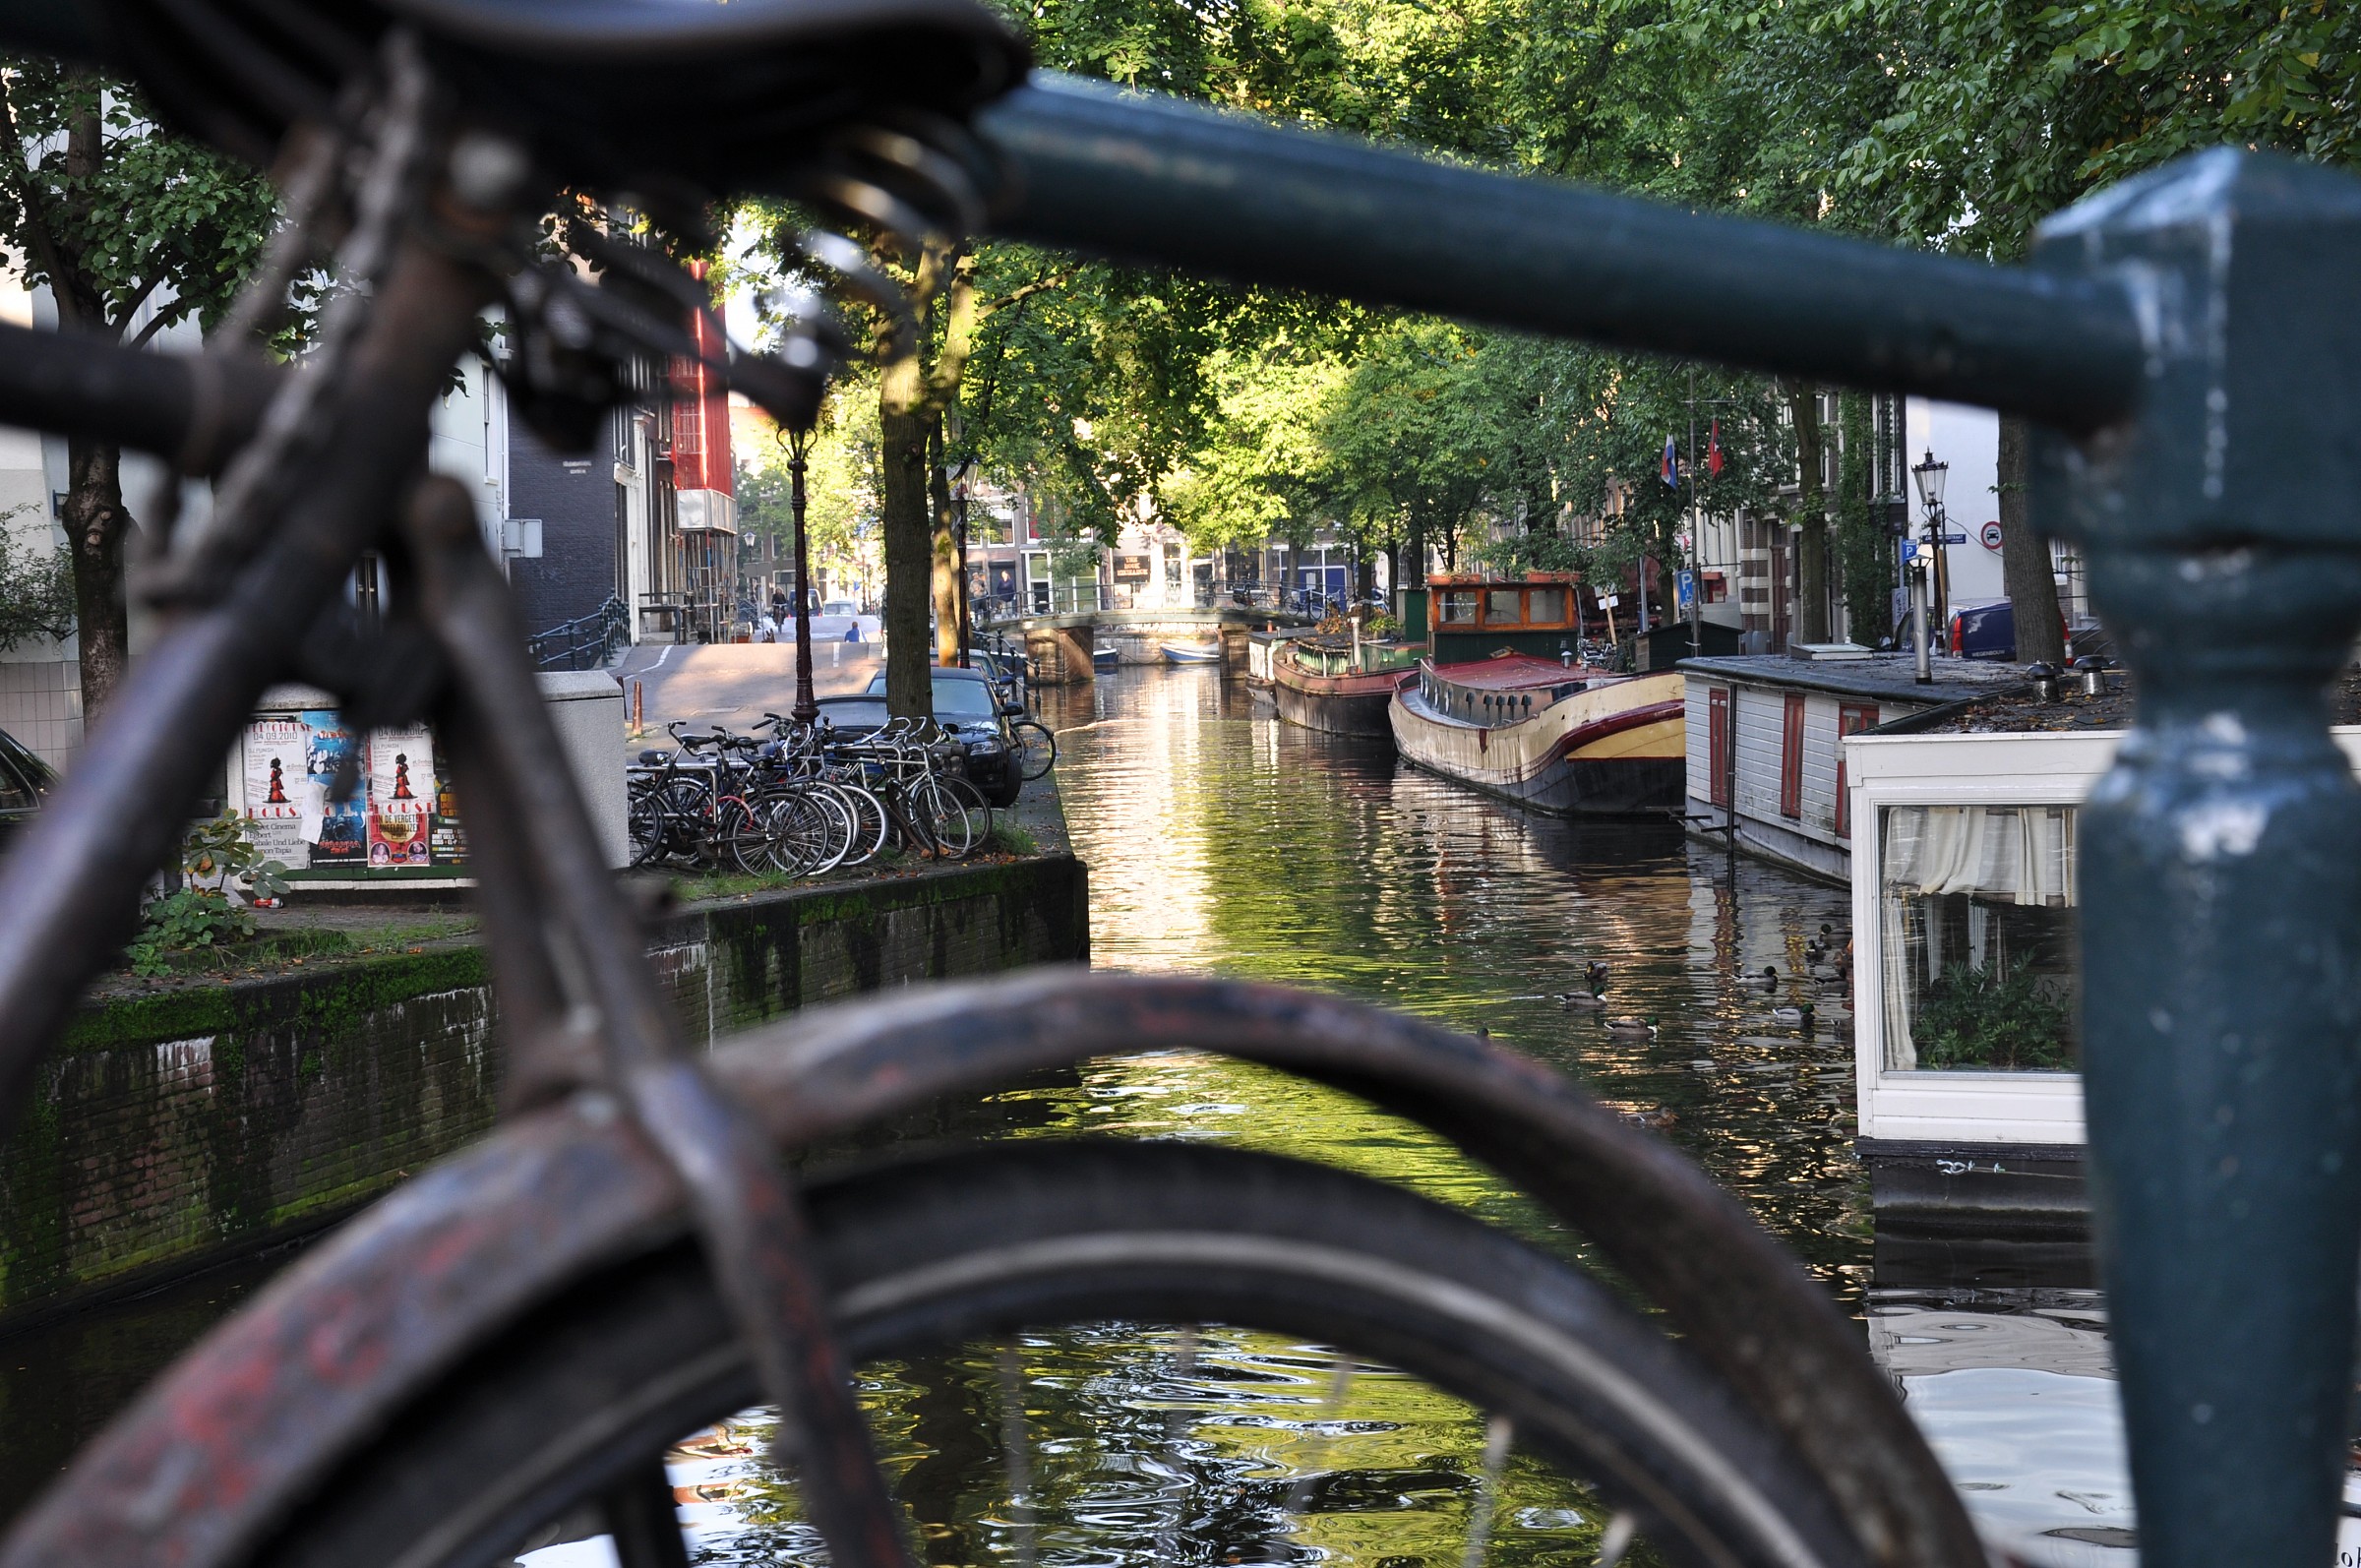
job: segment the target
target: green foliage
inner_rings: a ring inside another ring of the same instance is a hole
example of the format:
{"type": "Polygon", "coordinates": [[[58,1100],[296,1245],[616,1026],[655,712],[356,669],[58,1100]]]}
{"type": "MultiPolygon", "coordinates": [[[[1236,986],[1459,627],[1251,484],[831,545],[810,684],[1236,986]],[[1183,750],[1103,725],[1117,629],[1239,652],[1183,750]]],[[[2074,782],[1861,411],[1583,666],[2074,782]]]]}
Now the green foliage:
{"type": "Polygon", "coordinates": [[[11,649],[34,637],[64,638],[75,629],[75,600],[71,562],[65,552],[20,538],[10,525],[20,516],[40,510],[24,504],[0,513],[0,649],[11,649]]]}
{"type": "Polygon", "coordinates": [[[1950,964],[1928,989],[1912,1021],[1912,1035],[1919,1066],[2071,1070],[2075,1064],[2071,1015],[2067,1005],[2052,996],[2037,978],[2022,965],[2012,970],[2001,964],[1979,967],[1950,964]]]}
{"type": "MultiPolygon", "coordinates": [[[[831,390],[808,448],[806,526],[814,568],[849,559],[876,533],[878,523],[878,403],[874,378],[855,376],[839,381],[831,390]]],[[[780,542],[782,559],[792,559],[791,478],[784,442],[773,441],[738,454],[736,480],[741,534],[769,534],[780,542]]]]}
{"type": "Polygon", "coordinates": [[[244,819],[233,812],[190,825],[169,874],[175,886],[149,902],[143,912],[141,928],[125,954],[132,973],[151,977],[171,973],[174,955],[253,939],[257,930],[252,910],[231,896],[232,887],[250,897],[280,898],[286,892],[285,866],[264,857],[251,837],[244,819]]]}

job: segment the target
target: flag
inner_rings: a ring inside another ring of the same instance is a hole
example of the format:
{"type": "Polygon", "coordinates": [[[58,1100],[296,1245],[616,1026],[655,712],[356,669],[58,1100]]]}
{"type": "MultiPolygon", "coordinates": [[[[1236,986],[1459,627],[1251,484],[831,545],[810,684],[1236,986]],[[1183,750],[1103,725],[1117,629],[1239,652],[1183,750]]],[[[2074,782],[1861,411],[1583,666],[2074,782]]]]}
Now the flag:
{"type": "Polygon", "coordinates": [[[1718,419],[1712,423],[1706,463],[1711,476],[1719,477],[1725,467],[1725,457],[1719,443],[1718,419]]]}
{"type": "Polygon", "coordinates": [[[1673,438],[1667,435],[1659,476],[1667,487],[1677,488],[1679,483],[1678,459],[1673,438]]]}

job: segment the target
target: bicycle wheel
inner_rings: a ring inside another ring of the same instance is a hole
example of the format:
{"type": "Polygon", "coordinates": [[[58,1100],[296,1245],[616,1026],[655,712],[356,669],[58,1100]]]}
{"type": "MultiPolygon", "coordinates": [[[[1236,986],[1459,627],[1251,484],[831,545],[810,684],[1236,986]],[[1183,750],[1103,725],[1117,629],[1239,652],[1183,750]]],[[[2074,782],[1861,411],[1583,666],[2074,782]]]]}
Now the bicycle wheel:
{"type": "Polygon", "coordinates": [[[938,856],[956,860],[968,859],[983,843],[990,830],[991,810],[978,791],[964,780],[945,776],[928,778],[912,793],[911,804],[922,827],[935,842],[938,856]]]}
{"type": "Polygon", "coordinates": [[[670,829],[660,789],[635,783],[631,789],[627,817],[631,866],[636,868],[653,864],[663,858],[669,841],[670,829]]]}
{"type": "Polygon", "coordinates": [[[764,813],[757,804],[737,795],[726,795],[716,803],[712,837],[719,866],[749,875],[763,874],[771,870],[770,835],[764,813]]]}
{"type": "Polygon", "coordinates": [[[817,797],[805,790],[798,788],[783,792],[765,804],[763,816],[767,865],[782,874],[797,876],[814,875],[833,866],[838,837],[832,816],[817,797]]]}
{"type": "Polygon", "coordinates": [[[1036,720],[1022,719],[1010,723],[1010,734],[1019,749],[1020,778],[1029,782],[1046,776],[1055,765],[1058,754],[1055,732],[1036,720]]]}
{"type": "MultiPolygon", "coordinates": [[[[1719,1567],[1857,1568],[1864,1558],[1809,1481],[1688,1356],[1582,1272],[1457,1212],[1348,1173],[1227,1148],[1088,1141],[999,1146],[902,1163],[811,1189],[821,1266],[898,1491],[935,1562],[1299,1562],[1340,1556],[1357,1563],[1609,1562],[1638,1533],[1663,1561],[1719,1567]]],[[[812,1562],[818,1550],[788,1478],[763,1462],[754,1381],[693,1246],[682,1242],[585,1280],[450,1374],[325,1481],[263,1559],[280,1565],[475,1565],[601,1531],[598,1499],[688,1500],[697,1562],[812,1562]]],[[[658,1515],[622,1562],[685,1561],[679,1517],[658,1515]]]]}
{"type": "Polygon", "coordinates": [[[877,856],[890,839],[893,824],[885,809],[874,793],[862,784],[846,781],[831,781],[829,785],[846,804],[851,813],[854,825],[852,843],[843,864],[854,866],[866,864],[877,856]]]}

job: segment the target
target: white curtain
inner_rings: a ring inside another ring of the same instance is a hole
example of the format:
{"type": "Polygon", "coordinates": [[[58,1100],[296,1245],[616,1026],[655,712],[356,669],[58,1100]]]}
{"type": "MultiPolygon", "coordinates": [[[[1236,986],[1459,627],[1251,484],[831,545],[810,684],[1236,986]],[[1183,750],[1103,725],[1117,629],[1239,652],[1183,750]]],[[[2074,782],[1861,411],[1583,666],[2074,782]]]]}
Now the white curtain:
{"type": "Polygon", "coordinates": [[[2075,811],[2074,807],[1895,807],[1885,810],[1883,878],[1885,889],[1925,894],[1964,893],[2006,899],[2020,906],[2074,907],[2078,901],[2075,868],[2075,811]]]}

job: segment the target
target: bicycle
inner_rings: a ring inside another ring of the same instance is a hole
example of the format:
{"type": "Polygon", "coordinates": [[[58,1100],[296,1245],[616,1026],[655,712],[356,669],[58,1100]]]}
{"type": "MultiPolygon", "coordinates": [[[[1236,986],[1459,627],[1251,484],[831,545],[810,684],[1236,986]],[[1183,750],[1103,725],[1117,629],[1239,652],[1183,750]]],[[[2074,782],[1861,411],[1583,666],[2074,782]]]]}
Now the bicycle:
{"type": "MultiPolygon", "coordinates": [[[[141,590],[174,611],[44,817],[0,866],[0,1099],[21,1104],[33,1056],[127,928],[133,897],[264,685],[293,667],[336,693],[355,725],[434,719],[449,738],[509,1052],[505,1127],[388,1197],[264,1290],[115,1421],[0,1542],[0,1564],[483,1561],[580,1506],[596,1509],[625,1563],[680,1563],[685,1549],[659,1457],[667,1441],[759,1398],[780,1407],[779,1459],[840,1568],[899,1568],[908,1542],[850,1378],[854,1358],[1107,1316],[1233,1323],[1309,1336],[1464,1396],[1491,1417],[1465,1560],[1479,1565],[1511,1443],[1594,1487],[1611,1514],[1599,1558],[1618,1557],[1638,1531],[1678,1562],[1970,1566],[1984,1555],[1938,1466],[1827,1297],[1696,1169],[1549,1072],[1501,1049],[1338,999],[1216,982],[1047,973],[815,1011],[691,1060],[572,783],[465,491],[422,472],[427,410],[485,304],[508,307],[519,408],[578,434],[636,357],[697,351],[656,309],[710,310],[701,289],[661,257],[575,222],[563,235],[608,281],[540,255],[534,221],[556,193],[626,190],[693,231],[696,194],[767,183],[926,235],[973,230],[992,164],[967,126],[1022,73],[1023,51],[986,12],[951,0],[821,17],[766,0],[696,9],[627,0],[592,13],[397,0],[396,15],[173,3],[110,12],[109,43],[169,114],[252,158],[286,149],[291,228],[257,288],[257,315],[329,234],[343,280],[306,369],[289,375],[224,350],[189,366],[0,330],[0,413],[162,453],[222,483],[210,522],[164,535],[141,590]],[[1344,1089],[1435,1129],[1524,1186],[1667,1315],[1677,1341],[1580,1269],[1425,1201],[1338,1171],[1209,1147],[1008,1144],[791,1181],[779,1162],[927,1106],[1098,1055],[1212,1048],[1344,1089]],[[337,590],[355,557],[383,549],[401,588],[382,629],[352,622],[337,590]],[[678,90],[616,92],[618,61],[678,90]]],[[[734,351],[716,368],[791,427],[809,424],[843,336],[810,316],[774,357],[734,351]]],[[[870,749],[898,791],[948,798],[898,733],[870,749]]],[[[1185,264],[1192,243],[1113,201],[1066,214],[1075,234],[1114,211],[1185,264]]],[[[814,238],[807,249],[892,308],[853,247],[814,238]]],[[[1817,371],[1836,361],[1747,341],[1753,359],[1817,371]]],[[[24,46],[74,45],[72,19],[47,14],[24,46]]],[[[1910,385],[1973,392],[1990,384],[1911,369],[1910,385]]],[[[1347,280],[1365,254],[1337,254],[1306,276],[1347,280]]],[[[1247,230],[1179,214],[1190,234],[1247,230]]]]}

